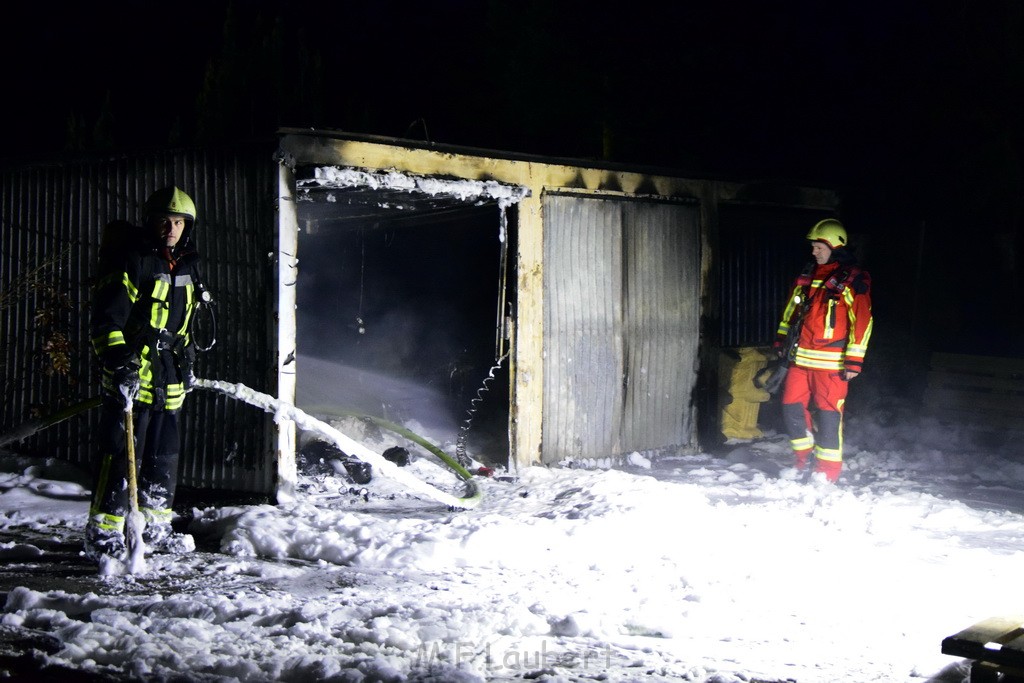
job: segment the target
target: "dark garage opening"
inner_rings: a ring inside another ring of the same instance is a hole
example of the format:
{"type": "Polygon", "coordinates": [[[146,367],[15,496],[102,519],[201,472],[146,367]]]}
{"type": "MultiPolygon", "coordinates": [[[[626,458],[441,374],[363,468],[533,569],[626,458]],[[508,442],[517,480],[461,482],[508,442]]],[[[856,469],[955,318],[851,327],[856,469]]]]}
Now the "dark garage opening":
{"type": "Polygon", "coordinates": [[[314,189],[300,195],[297,297],[297,405],[322,416],[345,411],[376,416],[408,426],[450,451],[461,442],[469,456],[490,465],[507,466],[509,447],[509,359],[493,369],[509,346],[499,325],[510,314],[511,289],[502,290],[513,281],[515,210],[508,211],[507,228],[503,228],[501,211],[495,202],[473,204],[451,197],[365,188],[314,189]]]}

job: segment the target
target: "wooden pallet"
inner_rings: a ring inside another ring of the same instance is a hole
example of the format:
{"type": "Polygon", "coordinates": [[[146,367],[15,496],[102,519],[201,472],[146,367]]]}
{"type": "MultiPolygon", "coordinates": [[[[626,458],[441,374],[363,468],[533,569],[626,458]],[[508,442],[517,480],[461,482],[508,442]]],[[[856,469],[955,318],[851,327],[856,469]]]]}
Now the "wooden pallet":
{"type": "Polygon", "coordinates": [[[991,617],[944,639],[941,646],[941,653],[972,660],[970,683],[1019,683],[1024,681],[1024,616],[991,617]]]}
{"type": "Polygon", "coordinates": [[[931,369],[928,375],[928,384],[924,399],[924,412],[944,422],[983,429],[1024,431],[1024,359],[991,357],[942,353],[934,353],[931,357],[931,369]]]}

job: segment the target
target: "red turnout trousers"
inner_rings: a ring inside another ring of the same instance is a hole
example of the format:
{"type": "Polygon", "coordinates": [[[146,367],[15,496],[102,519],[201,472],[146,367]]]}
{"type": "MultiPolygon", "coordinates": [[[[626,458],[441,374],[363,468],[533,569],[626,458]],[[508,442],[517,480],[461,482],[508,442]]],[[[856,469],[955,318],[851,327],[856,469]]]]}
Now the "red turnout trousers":
{"type": "Polygon", "coordinates": [[[834,482],[838,479],[842,466],[842,448],[843,410],[848,391],[848,382],[844,380],[838,370],[823,370],[794,366],[789,367],[782,394],[782,413],[787,433],[796,458],[796,465],[799,469],[806,465],[808,457],[813,451],[816,459],[816,471],[824,471],[829,480],[834,482]],[[812,408],[817,414],[812,418],[812,408]]]}

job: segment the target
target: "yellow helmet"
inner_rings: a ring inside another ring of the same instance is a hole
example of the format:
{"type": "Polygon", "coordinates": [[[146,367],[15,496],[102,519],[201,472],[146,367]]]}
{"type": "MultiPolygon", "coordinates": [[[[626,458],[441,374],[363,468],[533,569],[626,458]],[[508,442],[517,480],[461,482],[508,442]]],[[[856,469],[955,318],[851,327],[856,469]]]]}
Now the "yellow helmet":
{"type": "Polygon", "coordinates": [[[810,230],[807,235],[807,240],[824,242],[830,249],[834,249],[847,246],[847,234],[845,229],[841,222],[835,219],[823,219],[815,224],[810,230]]]}
{"type": "Polygon", "coordinates": [[[174,186],[170,186],[156,191],[150,195],[144,206],[144,212],[147,217],[156,214],[175,214],[182,215],[195,222],[196,216],[196,210],[194,202],[186,193],[174,186]]]}

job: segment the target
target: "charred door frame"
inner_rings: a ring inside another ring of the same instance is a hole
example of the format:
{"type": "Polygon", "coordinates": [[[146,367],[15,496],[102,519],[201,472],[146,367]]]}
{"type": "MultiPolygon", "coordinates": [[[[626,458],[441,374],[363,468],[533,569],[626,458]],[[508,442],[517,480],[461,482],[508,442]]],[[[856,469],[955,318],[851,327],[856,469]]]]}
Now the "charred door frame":
{"type": "MultiPolygon", "coordinates": [[[[277,382],[279,398],[295,404],[297,381],[295,360],[297,355],[297,295],[299,226],[298,203],[301,184],[320,185],[316,189],[336,189],[375,196],[388,192],[391,200],[403,196],[411,202],[434,203],[433,197],[458,205],[493,203],[499,205],[500,229],[503,242],[509,239],[508,215],[528,192],[525,188],[492,180],[482,182],[474,180],[415,175],[392,169],[383,172],[378,169],[295,161],[280,164],[279,181],[279,225],[276,257],[278,290],[276,317],[278,326],[277,343],[277,382]],[[316,168],[318,180],[296,180],[296,168],[316,168]]],[[[277,458],[280,501],[293,499],[297,480],[297,434],[294,422],[282,420],[278,423],[277,458]]]]}

